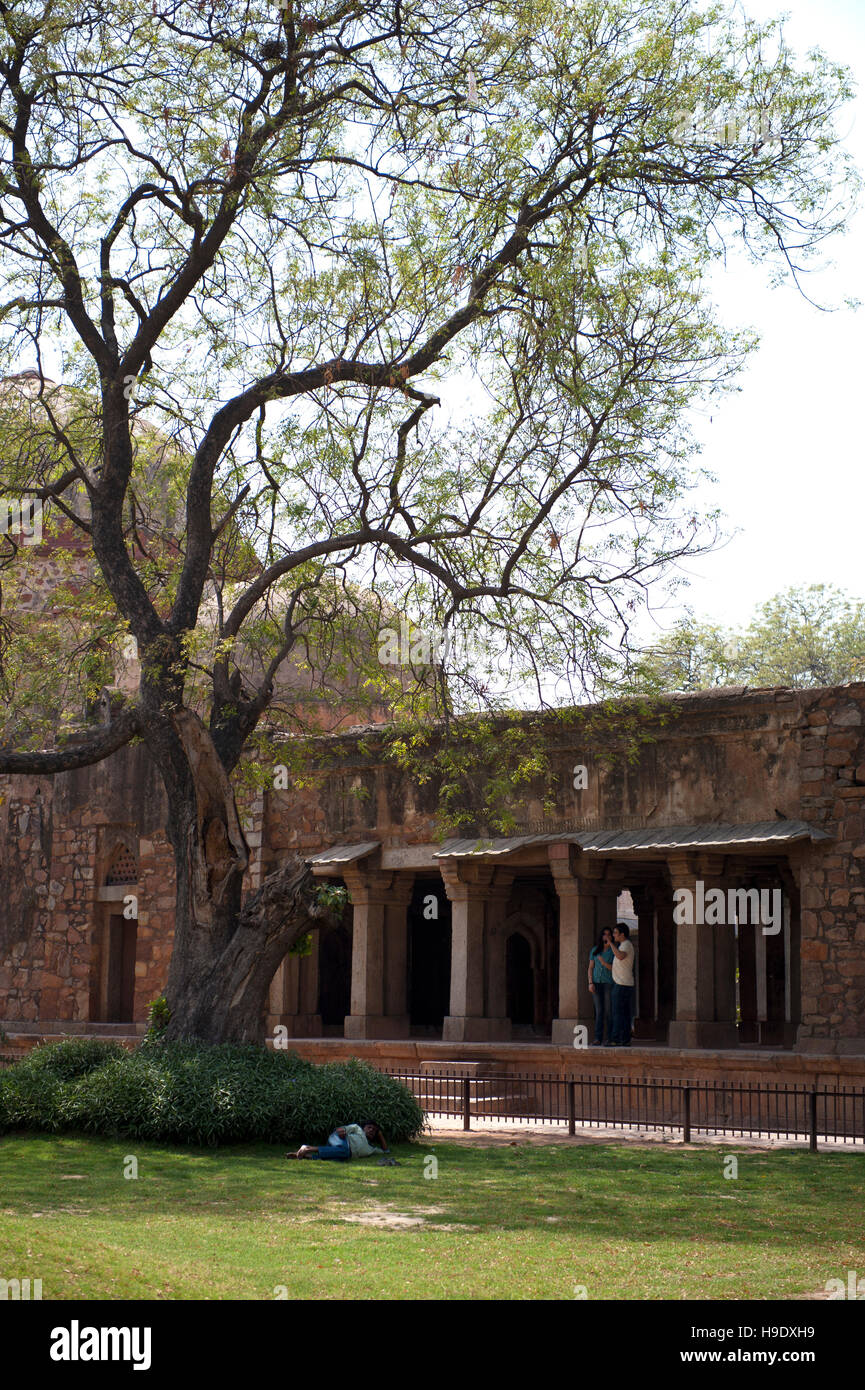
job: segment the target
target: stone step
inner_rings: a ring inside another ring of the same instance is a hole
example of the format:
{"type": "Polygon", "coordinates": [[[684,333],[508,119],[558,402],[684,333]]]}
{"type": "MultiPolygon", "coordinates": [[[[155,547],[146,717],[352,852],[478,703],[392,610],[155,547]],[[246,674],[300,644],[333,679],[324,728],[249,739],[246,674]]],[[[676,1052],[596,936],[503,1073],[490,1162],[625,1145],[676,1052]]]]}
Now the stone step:
{"type": "Polygon", "coordinates": [[[463,1061],[459,1059],[447,1060],[421,1061],[419,1070],[423,1074],[434,1076],[439,1075],[444,1076],[448,1073],[459,1072],[473,1078],[481,1078],[495,1074],[501,1068],[491,1061],[463,1061]]]}

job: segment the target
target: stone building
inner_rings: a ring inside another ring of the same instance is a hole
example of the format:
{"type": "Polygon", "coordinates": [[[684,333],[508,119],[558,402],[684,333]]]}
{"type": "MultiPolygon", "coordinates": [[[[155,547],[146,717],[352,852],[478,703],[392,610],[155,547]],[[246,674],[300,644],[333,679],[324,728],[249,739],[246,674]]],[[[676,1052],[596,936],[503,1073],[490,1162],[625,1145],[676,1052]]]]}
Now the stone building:
{"type": "MultiPolygon", "coordinates": [[[[325,734],[309,743],[313,782],[262,794],[243,808],[253,857],[250,888],[289,851],[303,851],[318,875],[348,884],[352,904],[342,925],[313,936],[310,954],[286,957],[271,985],[267,1029],[360,1051],[383,1039],[468,1055],[474,1046],[547,1045],[544,1055],[574,1058],[575,1030],[591,1021],[585,962],[599,928],[615,921],[630,897],[637,922],[638,1004],[635,1041],[643,1049],[727,1051],[757,1048],[865,1059],[865,684],[829,689],[726,689],[670,699],[661,714],[645,714],[637,754],[629,760],[614,727],[590,737],[577,722],[540,721],[552,770],[553,810],[541,786],[515,787],[509,800],[517,828],[507,837],[492,835],[480,821],[471,836],[441,838],[435,781],[420,783],[383,756],[377,728],[325,734]]],[[[166,979],[173,927],[173,873],[160,780],[143,747],[126,748],[101,765],[51,778],[0,778],[0,1021],[10,1036],[139,1029],[166,979]]]]}

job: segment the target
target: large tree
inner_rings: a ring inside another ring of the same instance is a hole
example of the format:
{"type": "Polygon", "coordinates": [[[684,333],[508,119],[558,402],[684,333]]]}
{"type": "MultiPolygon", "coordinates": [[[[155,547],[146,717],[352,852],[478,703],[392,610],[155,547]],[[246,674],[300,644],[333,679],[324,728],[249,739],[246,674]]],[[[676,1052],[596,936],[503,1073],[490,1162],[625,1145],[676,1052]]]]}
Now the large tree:
{"type": "MultiPolygon", "coordinates": [[[[340,652],[353,633],[347,610],[374,631],[399,611],[417,623],[481,631],[510,674],[479,672],[474,658],[448,671],[446,710],[535,683],[542,696],[599,688],[646,585],[678,558],[710,543],[714,526],[687,506],[694,466],[689,407],[730,386],[751,339],[720,330],[705,299],[703,271],[733,243],[793,276],[844,217],[846,166],[831,121],[848,94],[845,73],[817,53],[798,66],[776,24],[762,28],[680,0],[458,0],[324,0],[313,9],[256,0],[0,0],[0,262],[5,289],[0,315],[5,370],[61,364],[65,404],[42,388],[25,410],[5,394],[2,492],[39,499],[91,546],[102,596],[91,599],[102,635],[111,624],[135,637],[143,666],[139,695],[90,737],[34,747],[29,707],[47,698],[14,645],[34,638],[21,614],[5,614],[11,711],[0,771],[53,773],[102,760],[134,737],[145,741],[164,780],[177,879],[176,933],[168,987],[174,1033],[257,1037],[269,974],[306,920],[312,897],[302,866],[293,863],[247,903],[242,888],[249,857],[232,785],[244,751],[267,727],[281,665],[305,642],[320,652],[341,620],[340,652]]],[[[352,658],[358,671],[376,652],[367,639],[352,658]]]]}

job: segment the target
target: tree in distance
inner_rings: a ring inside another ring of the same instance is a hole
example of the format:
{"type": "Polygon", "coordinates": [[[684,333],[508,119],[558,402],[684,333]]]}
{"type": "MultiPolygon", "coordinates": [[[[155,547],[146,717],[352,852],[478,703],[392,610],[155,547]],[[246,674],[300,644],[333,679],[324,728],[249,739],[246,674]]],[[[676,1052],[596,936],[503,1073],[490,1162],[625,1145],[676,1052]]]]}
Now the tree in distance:
{"type": "Polygon", "coordinates": [[[675,626],[672,632],[646,650],[640,663],[643,685],[646,690],[686,692],[720,686],[743,685],[753,687],[784,686],[794,688],[834,686],[865,679],[865,602],[854,599],[832,585],[816,584],[788,588],[758,607],[749,625],[740,631],[712,623],[698,622],[691,615],[675,626]]]}

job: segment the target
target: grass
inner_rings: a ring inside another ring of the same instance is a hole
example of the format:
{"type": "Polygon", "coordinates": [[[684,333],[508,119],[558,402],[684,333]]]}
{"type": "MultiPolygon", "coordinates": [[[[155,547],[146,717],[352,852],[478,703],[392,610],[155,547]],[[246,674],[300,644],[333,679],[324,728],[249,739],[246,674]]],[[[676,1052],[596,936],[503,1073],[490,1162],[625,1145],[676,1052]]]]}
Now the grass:
{"type": "Polygon", "coordinates": [[[42,1278],[44,1299],[273,1299],[280,1288],[298,1299],[573,1299],[582,1285],[589,1299],[784,1299],[808,1296],[851,1269],[865,1274],[865,1156],[795,1151],[738,1151],[738,1179],[724,1179],[724,1156],[737,1150],[553,1144],[478,1149],[431,1141],[394,1150],[400,1165],[288,1163],[280,1150],[265,1146],[202,1150],[76,1137],[13,1135],[0,1139],[0,1278],[42,1278]],[[128,1155],[138,1159],[138,1179],[124,1179],[128,1155]],[[430,1155],[438,1161],[438,1177],[426,1179],[430,1155]]]}

